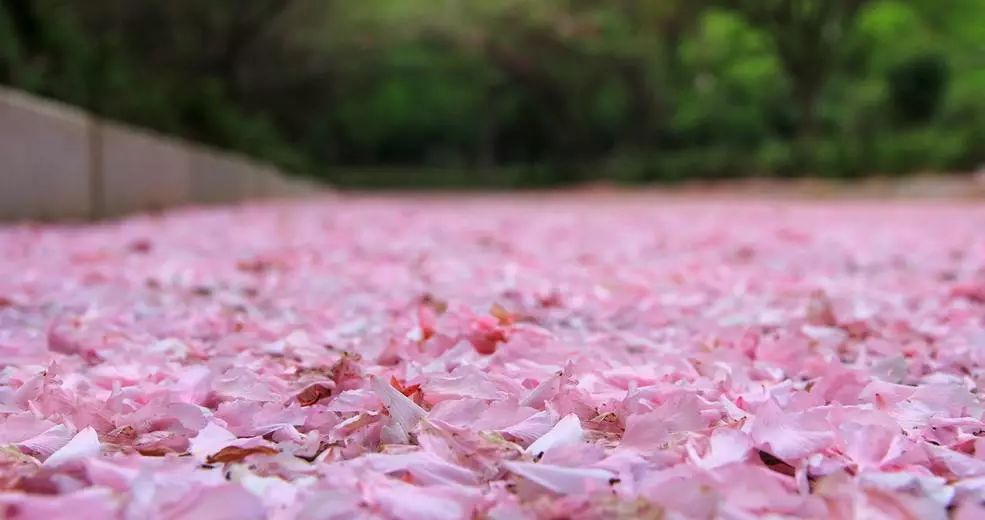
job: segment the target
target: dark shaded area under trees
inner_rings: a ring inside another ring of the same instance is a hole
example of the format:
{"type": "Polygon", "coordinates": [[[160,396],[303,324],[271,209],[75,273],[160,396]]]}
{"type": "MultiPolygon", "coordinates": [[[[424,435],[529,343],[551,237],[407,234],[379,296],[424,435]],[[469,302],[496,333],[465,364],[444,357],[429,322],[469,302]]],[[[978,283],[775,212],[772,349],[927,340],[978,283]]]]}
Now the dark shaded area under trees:
{"type": "Polygon", "coordinates": [[[538,0],[446,0],[431,2],[396,0],[230,0],[146,2],[123,0],[4,0],[0,5],[0,82],[86,107],[100,114],[249,154],[282,166],[344,184],[428,186],[529,186],[602,179],[636,182],[757,175],[826,175],[835,176],[975,169],[985,161],[985,2],[978,0],[538,0]]]}

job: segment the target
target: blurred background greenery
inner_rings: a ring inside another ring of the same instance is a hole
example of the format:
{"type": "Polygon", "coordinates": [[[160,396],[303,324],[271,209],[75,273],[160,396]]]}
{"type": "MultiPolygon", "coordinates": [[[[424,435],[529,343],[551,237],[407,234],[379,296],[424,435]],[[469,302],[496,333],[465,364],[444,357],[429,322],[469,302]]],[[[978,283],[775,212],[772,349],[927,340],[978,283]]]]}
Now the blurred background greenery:
{"type": "Polygon", "coordinates": [[[929,171],[970,171],[985,162],[985,0],[494,0],[3,0],[0,4],[0,82],[76,104],[106,116],[250,154],[283,167],[348,186],[534,186],[597,180],[637,182],[753,176],[854,176],[929,171]]]}

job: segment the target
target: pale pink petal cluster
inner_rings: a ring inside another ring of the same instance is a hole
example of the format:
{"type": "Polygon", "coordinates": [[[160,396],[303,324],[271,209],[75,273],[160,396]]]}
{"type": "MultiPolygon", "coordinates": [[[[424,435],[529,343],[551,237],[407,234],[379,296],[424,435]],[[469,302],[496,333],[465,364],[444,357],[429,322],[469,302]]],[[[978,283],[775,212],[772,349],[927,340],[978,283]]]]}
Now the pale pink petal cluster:
{"type": "Polygon", "coordinates": [[[304,202],[187,210],[91,225],[9,225],[0,229],[0,517],[7,519],[320,519],[870,518],[970,519],[985,517],[985,234],[985,207],[954,203],[698,201],[651,196],[517,195],[513,196],[392,198],[336,197],[304,202]]]}

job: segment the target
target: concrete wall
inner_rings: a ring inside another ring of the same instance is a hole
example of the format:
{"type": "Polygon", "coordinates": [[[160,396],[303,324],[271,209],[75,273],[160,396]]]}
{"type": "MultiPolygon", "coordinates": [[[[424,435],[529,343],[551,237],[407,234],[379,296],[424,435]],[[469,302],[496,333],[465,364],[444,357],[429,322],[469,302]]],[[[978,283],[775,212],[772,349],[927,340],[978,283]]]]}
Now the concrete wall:
{"type": "Polygon", "coordinates": [[[77,219],[111,217],[139,211],[151,211],[189,204],[220,204],[265,197],[288,197],[310,194],[322,188],[317,184],[290,178],[272,167],[243,157],[120,124],[101,120],[77,109],[0,87],[0,219],[77,219]]]}
{"type": "Polygon", "coordinates": [[[85,218],[91,215],[90,145],[89,134],[91,120],[85,113],[57,104],[36,102],[33,98],[14,92],[0,91],[0,218],[85,218]]]}
{"type": "Polygon", "coordinates": [[[108,216],[115,216],[143,210],[158,210],[190,202],[191,155],[187,146],[181,143],[141,132],[112,123],[98,123],[97,131],[101,147],[102,175],[102,212],[108,216]]]}
{"type": "Polygon", "coordinates": [[[256,168],[244,169],[242,161],[234,157],[216,154],[210,150],[204,149],[192,150],[189,159],[189,187],[193,201],[197,203],[227,203],[258,196],[262,193],[257,187],[256,168]]]}

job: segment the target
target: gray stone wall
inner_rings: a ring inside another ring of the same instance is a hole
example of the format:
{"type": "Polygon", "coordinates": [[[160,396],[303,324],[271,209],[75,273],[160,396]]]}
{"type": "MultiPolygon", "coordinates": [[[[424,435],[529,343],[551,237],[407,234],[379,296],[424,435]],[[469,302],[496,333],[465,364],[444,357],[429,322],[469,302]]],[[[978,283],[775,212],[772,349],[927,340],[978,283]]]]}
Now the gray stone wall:
{"type": "Polygon", "coordinates": [[[192,204],[223,204],[258,198],[303,196],[323,189],[315,183],[290,178],[272,167],[243,157],[120,124],[101,120],[75,108],[5,88],[0,88],[0,220],[38,220],[103,218],[192,204]]]}

